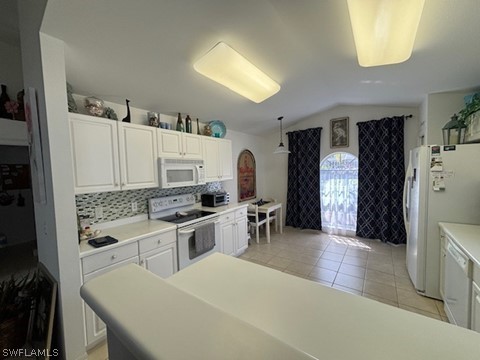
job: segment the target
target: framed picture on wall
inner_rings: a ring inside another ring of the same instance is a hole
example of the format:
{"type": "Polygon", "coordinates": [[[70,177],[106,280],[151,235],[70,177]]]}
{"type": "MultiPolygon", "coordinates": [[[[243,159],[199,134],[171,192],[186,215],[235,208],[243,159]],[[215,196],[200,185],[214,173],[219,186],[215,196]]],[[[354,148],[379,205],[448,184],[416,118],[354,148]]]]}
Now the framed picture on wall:
{"type": "Polygon", "coordinates": [[[238,158],[237,166],[238,182],[238,201],[240,202],[256,198],[256,167],[255,158],[252,152],[248,150],[243,150],[240,154],[238,158]]]}
{"type": "Polygon", "coordinates": [[[330,148],[341,148],[349,146],[349,117],[343,117],[341,118],[330,119],[330,148]]]}

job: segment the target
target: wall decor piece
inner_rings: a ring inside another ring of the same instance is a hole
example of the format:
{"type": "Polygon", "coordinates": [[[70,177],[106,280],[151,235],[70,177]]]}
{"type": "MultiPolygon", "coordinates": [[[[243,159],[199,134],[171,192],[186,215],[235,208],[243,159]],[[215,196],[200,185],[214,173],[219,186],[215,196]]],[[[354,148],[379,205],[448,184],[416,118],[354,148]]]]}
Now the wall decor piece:
{"type": "Polygon", "coordinates": [[[30,160],[32,175],[32,185],[34,197],[34,201],[38,202],[42,204],[46,204],[46,196],[45,179],[43,159],[43,154],[40,129],[37,106],[36,96],[36,92],[34,88],[30,87],[25,91],[25,116],[27,127],[30,160]]]}
{"type": "Polygon", "coordinates": [[[349,117],[345,117],[341,118],[330,119],[330,148],[340,148],[349,146],[349,117]]]}
{"type": "Polygon", "coordinates": [[[252,152],[248,150],[243,150],[240,154],[238,158],[237,166],[238,186],[238,201],[240,202],[256,198],[256,165],[255,158],[252,152]]]}
{"type": "Polygon", "coordinates": [[[89,96],[84,99],[84,105],[87,111],[90,115],[99,117],[103,117],[105,109],[104,101],[94,96],[89,96]]]}

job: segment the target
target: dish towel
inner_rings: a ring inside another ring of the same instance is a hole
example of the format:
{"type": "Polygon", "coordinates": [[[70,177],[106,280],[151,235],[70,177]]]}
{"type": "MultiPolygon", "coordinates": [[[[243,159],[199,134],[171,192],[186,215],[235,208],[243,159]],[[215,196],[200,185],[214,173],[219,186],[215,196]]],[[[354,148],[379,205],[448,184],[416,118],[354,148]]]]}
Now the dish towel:
{"type": "Polygon", "coordinates": [[[215,223],[209,223],[199,227],[195,229],[195,250],[197,254],[205,252],[211,249],[215,246],[215,223]]]}

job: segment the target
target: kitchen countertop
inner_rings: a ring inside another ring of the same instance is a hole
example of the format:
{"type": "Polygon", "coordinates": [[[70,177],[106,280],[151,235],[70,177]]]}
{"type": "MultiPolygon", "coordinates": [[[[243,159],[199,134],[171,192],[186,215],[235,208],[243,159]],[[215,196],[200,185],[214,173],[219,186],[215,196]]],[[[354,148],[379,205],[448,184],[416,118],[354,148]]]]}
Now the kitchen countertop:
{"type": "Polygon", "coordinates": [[[93,279],[83,285],[80,292],[83,299],[107,325],[108,332],[109,354],[110,359],[199,359],[222,360],[226,359],[249,360],[259,359],[266,360],[305,360],[313,358],[302,352],[248,324],[167,283],[161,278],[136,265],[130,264],[93,279]]]}
{"type": "Polygon", "coordinates": [[[120,348],[140,358],[232,358],[234,353],[236,359],[303,359],[309,357],[323,359],[343,359],[394,360],[414,359],[459,360],[476,358],[480,352],[480,334],[472,331],[345,292],[236,258],[216,253],[182,270],[166,280],[156,277],[136,265],[128,265],[93,279],[83,286],[81,292],[83,298],[111,329],[110,333],[121,344],[120,348]]]}
{"type": "Polygon", "coordinates": [[[476,266],[480,266],[480,225],[461,224],[455,223],[450,223],[440,222],[439,224],[444,230],[446,234],[450,236],[466,255],[474,262],[476,266]]]}
{"type": "MultiPolygon", "coordinates": [[[[96,248],[88,244],[88,240],[82,240],[79,245],[80,258],[94,254],[103,251],[109,250],[119,246],[151,236],[174,230],[178,227],[174,224],[159,220],[142,220],[131,223],[117,226],[109,227],[108,224],[101,224],[101,233],[96,237],[111,236],[118,240],[118,243],[112,244],[104,247],[96,248]]],[[[228,212],[248,206],[248,203],[229,203],[228,205],[216,207],[195,206],[196,208],[217,213],[228,212]]]]}
{"type": "Polygon", "coordinates": [[[118,243],[112,244],[104,247],[96,248],[88,244],[88,240],[82,240],[79,245],[80,257],[81,258],[103,251],[109,250],[146,237],[161,234],[169,231],[176,230],[176,225],[171,223],[166,222],[159,220],[146,220],[137,222],[104,229],[101,232],[97,237],[111,236],[118,240],[118,243]]]}

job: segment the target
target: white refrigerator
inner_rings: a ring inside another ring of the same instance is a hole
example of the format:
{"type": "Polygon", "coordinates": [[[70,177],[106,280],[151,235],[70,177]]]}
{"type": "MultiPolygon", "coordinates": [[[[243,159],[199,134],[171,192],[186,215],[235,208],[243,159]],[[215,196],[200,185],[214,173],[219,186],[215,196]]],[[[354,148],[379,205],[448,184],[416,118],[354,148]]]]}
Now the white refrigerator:
{"type": "Polygon", "coordinates": [[[439,222],[452,222],[472,224],[480,224],[480,144],[462,144],[441,146],[429,145],[416,148],[410,152],[410,159],[406,174],[404,193],[404,216],[407,234],[407,268],[411,279],[418,293],[434,298],[440,299],[440,245],[439,222]]]}

